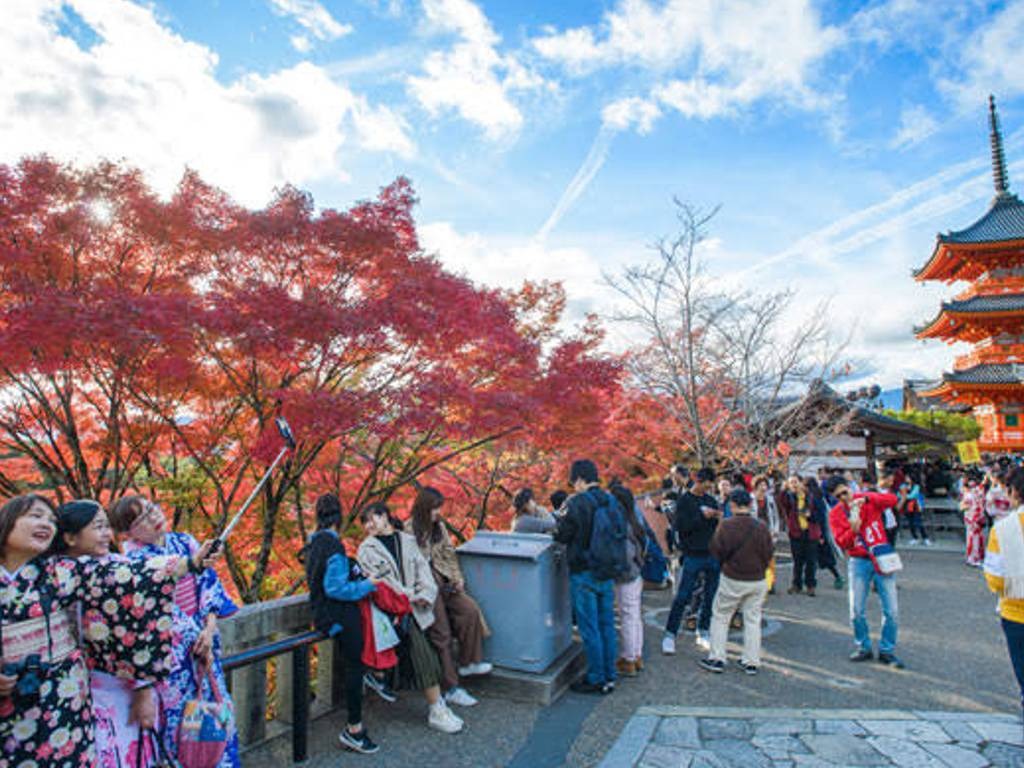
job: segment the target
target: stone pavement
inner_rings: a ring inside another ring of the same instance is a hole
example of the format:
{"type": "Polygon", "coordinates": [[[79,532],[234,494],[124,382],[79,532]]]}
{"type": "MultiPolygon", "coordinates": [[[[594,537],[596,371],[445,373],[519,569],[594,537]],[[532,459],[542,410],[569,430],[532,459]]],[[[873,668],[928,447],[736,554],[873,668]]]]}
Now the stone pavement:
{"type": "Polygon", "coordinates": [[[600,764],[600,768],[806,768],[897,766],[901,768],[1014,768],[1024,765],[1024,744],[1021,720],[1010,715],[924,711],[707,708],[652,706],[639,709],[600,764]]]}

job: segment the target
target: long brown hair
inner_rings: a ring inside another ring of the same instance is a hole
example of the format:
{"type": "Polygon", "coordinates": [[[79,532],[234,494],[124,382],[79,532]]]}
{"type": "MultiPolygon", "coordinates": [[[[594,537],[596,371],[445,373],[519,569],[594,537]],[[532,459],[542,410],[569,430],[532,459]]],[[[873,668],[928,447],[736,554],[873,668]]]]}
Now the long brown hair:
{"type": "Polygon", "coordinates": [[[141,495],[131,494],[121,498],[108,513],[109,522],[114,531],[120,533],[127,533],[135,521],[145,512],[147,499],[141,495]]]}
{"type": "Polygon", "coordinates": [[[41,503],[52,512],[55,523],[57,518],[55,507],[49,499],[41,495],[32,493],[13,497],[0,508],[0,553],[3,553],[8,538],[20,518],[26,515],[36,503],[41,503]]]}
{"type": "Polygon", "coordinates": [[[441,540],[444,535],[443,523],[439,520],[435,522],[432,518],[433,511],[442,505],[444,501],[443,493],[432,487],[426,486],[420,489],[412,506],[411,517],[413,532],[419,545],[425,547],[428,541],[437,542],[441,540]]]}

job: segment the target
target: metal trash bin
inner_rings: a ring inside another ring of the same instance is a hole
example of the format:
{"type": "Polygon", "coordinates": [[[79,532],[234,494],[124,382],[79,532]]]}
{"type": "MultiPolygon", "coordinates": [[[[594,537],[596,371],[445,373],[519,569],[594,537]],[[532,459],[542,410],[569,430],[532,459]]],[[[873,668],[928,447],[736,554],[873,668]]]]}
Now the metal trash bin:
{"type": "Polygon", "coordinates": [[[485,658],[494,664],[508,669],[538,673],[544,671],[569,648],[572,642],[571,616],[568,571],[564,547],[545,534],[523,534],[481,531],[457,550],[469,593],[479,604],[492,631],[484,646],[485,658]]]}

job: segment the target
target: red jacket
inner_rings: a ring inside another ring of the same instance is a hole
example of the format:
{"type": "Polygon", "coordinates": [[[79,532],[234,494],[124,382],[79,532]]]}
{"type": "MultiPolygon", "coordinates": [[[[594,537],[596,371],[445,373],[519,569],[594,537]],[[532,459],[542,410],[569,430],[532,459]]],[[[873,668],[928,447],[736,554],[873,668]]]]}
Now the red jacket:
{"type": "Polygon", "coordinates": [[[375,590],[367,597],[359,601],[359,606],[361,615],[363,640],[362,661],[368,668],[381,670],[390,669],[398,663],[396,648],[387,649],[378,653],[375,644],[372,620],[371,601],[382,611],[396,617],[411,613],[411,605],[407,597],[394,591],[384,583],[378,583],[375,590]]]}
{"type": "Polygon", "coordinates": [[[866,499],[860,510],[861,525],[859,535],[854,533],[849,522],[850,506],[843,502],[837,503],[830,512],[829,520],[833,536],[837,544],[851,557],[867,558],[868,554],[861,540],[865,541],[870,545],[887,542],[884,520],[884,511],[898,503],[897,496],[887,493],[857,493],[853,497],[866,499]]]}

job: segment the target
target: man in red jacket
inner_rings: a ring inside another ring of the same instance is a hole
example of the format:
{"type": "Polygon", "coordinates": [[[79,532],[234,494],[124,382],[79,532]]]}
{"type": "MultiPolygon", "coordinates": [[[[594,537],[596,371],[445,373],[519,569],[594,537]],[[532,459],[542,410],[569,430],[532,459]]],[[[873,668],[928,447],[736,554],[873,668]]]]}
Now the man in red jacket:
{"type": "Polygon", "coordinates": [[[828,479],[826,491],[838,501],[830,511],[829,520],[835,541],[848,555],[848,585],[851,623],[857,648],[850,657],[850,661],[861,662],[874,658],[866,614],[866,604],[872,583],[876,586],[882,608],[883,619],[878,648],[878,661],[901,670],[904,666],[895,653],[898,631],[898,607],[895,574],[880,574],[869,554],[868,547],[887,543],[883,511],[897,504],[897,498],[891,493],[852,493],[843,478],[838,476],[828,479]]]}

